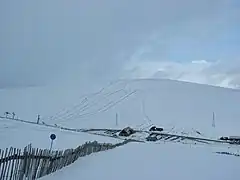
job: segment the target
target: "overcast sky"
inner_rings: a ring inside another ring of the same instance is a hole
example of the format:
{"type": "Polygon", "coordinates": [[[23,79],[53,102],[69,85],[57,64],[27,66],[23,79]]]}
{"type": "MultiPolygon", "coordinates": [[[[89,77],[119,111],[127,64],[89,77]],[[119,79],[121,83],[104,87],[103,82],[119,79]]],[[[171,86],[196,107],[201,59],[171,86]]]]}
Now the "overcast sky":
{"type": "Polygon", "coordinates": [[[114,80],[120,77],[129,78],[147,77],[170,78],[237,88],[240,83],[240,0],[120,0],[20,0],[0,0],[0,88],[50,84],[54,82],[76,82],[87,81],[94,82],[114,80]]]}

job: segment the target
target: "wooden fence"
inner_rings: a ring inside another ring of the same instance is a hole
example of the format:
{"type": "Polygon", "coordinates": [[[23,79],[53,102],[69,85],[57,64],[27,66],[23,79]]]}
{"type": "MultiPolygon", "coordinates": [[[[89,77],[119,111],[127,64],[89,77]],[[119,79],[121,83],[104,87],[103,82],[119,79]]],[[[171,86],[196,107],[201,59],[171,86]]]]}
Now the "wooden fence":
{"type": "Polygon", "coordinates": [[[87,142],[80,146],[75,149],[68,149],[64,151],[52,151],[45,149],[32,148],[31,144],[25,147],[23,151],[20,149],[10,147],[5,150],[0,150],[0,180],[27,180],[25,179],[31,180],[39,178],[54,172],[64,167],[69,165],[74,162],[80,157],[88,155],[92,153],[103,151],[117,147],[122,146],[130,141],[125,141],[121,143],[114,144],[106,143],[99,143],[96,141],[92,142],[87,142]]]}

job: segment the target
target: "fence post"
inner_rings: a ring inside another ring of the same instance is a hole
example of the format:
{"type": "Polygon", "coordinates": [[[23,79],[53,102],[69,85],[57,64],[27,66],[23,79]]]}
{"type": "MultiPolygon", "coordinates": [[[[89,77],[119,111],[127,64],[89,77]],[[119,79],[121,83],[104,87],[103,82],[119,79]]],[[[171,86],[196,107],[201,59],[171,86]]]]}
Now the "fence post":
{"type": "Polygon", "coordinates": [[[90,145],[86,144],[86,152],[84,156],[88,155],[89,151],[89,146],[90,145]]]}
{"type": "Polygon", "coordinates": [[[94,153],[94,143],[92,143],[91,146],[91,151],[93,151],[89,154],[94,153]]]}
{"type": "Polygon", "coordinates": [[[23,179],[24,177],[24,175],[26,170],[27,158],[27,147],[24,148],[22,163],[21,161],[20,168],[20,174],[19,179],[23,179]]]}

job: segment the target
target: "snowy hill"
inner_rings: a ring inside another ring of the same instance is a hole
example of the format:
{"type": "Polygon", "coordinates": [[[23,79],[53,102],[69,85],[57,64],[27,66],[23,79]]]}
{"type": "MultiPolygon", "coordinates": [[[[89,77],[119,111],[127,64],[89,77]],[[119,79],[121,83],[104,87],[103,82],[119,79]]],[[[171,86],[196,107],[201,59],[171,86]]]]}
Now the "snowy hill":
{"type": "MultiPolygon", "coordinates": [[[[240,112],[238,108],[240,101],[240,91],[236,90],[176,81],[169,80],[144,79],[140,80],[121,80],[113,82],[99,90],[91,90],[77,86],[59,87],[38,87],[23,89],[0,90],[2,115],[5,111],[16,112],[17,117],[28,120],[36,121],[37,114],[41,114],[41,120],[46,123],[75,128],[122,128],[127,126],[147,130],[151,124],[160,125],[168,133],[196,136],[200,136],[196,132],[201,132],[201,136],[211,138],[219,138],[220,136],[239,135],[240,119],[240,112]],[[212,127],[213,119],[213,111],[215,115],[215,128],[212,127]]],[[[70,179],[79,179],[79,175],[85,179],[96,179],[97,174],[86,177],[92,171],[100,173],[99,179],[107,177],[112,180],[114,176],[123,177],[118,170],[122,169],[130,178],[145,179],[149,177],[157,179],[161,176],[171,179],[179,178],[193,179],[195,174],[199,174],[199,179],[238,179],[236,175],[239,165],[238,157],[214,154],[214,152],[231,150],[227,147],[187,145],[174,143],[162,143],[158,144],[146,143],[142,144],[134,143],[109,152],[99,153],[87,157],[64,169],[46,178],[64,179],[69,178],[69,174],[77,174],[70,179]],[[111,176],[105,175],[109,170],[109,164],[113,167],[111,176]],[[127,162],[127,166],[123,168],[123,164],[127,162]],[[219,172],[222,167],[225,171],[219,172]],[[145,175],[137,172],[146,172],[145,175]],[[66,172],[67,176],[61,175],[66,172]],[[190,175],[188,169],[192,170],[190,175]],[[179,165],[183,167],[178,169],[179,165]]],[[[101,142],[116,142],[120,140],[82,133],[68,132],[52,128],[0,119],[0,133],[1,149],[11,146],[22,147],[30,143],[35,147],[49,148],[49,136],[51,132],[57,134],[57,139],[54,145],[54,149],[73,148],[87,141],[97,140],[101,142]]]]}
{"type": "Polygon", "coordinates": [[[138,127],[144,124],[157,124],[161,126],[170,128],[174,127],[179,129],[180,131],[185,129],[189,132],[199,130],[204,133],[214,132],[228,135],[238,133],[240,122],[240,111],[237,109],[240,102],[240,91],[236,90],[196,84],[167,80],[159,80],[149,79],[147,80],[125,80],[117,81],[102,89],[97,93],[84,96],[72,107],[66,110],[61,111],[51,117],[45,119],[50,123],[56,123],[62,125],[72,126],[81,128],[86,127],[96,128],[99,127],[111,127],[116,126],[116,112],[118,115],[118,121],[117,123],[119,127],[124,127],[128,125],[138,127]],[[215,122],[216,128],[212,128],[213,118],[213,111],[215,114],[215,122]]]}

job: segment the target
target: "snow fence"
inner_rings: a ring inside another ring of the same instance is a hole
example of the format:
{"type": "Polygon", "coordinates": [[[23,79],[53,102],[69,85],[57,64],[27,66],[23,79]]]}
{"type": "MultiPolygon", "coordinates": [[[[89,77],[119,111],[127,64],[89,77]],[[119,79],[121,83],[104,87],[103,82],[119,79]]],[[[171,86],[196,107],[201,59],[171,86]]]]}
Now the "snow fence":
{"type": "Polygon", "coordinates": [[[126,144],[132,140],[127,140],[120,143],[115,144],[107,143],[99,143],[96,141],[92,142],[88,142],[74,149],[67,149],[63,151],[53,151],[46,149],[32,148],[31,144],[24,148],[24,150],[19,149],[11,147],[4,150],[0,150],[0,180],[8,180],[13,179],[22,180],[31,179],[31,180],[39,178],[52,173],[75,162],[78,158],[86,156],[90,154],[115,148],[126,144]]]}

